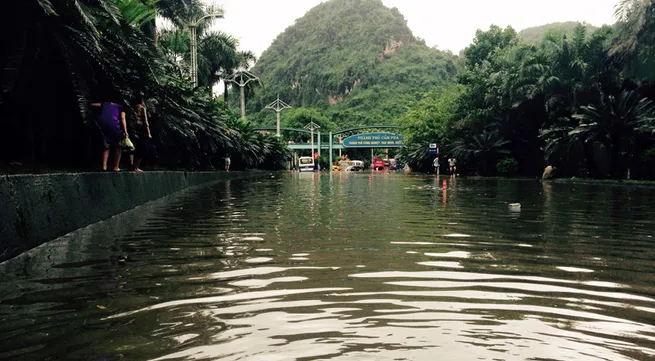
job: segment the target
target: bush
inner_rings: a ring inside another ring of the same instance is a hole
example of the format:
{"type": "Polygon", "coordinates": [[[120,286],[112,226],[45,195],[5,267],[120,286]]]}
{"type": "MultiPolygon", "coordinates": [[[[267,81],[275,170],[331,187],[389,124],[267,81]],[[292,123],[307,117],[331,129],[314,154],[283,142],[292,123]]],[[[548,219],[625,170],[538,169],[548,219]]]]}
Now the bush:
{"type": "Polygon", "coordinates": [[[499,174],[505,176],[511,176],[516,174],[518,167],[518,163],[515,158],[511,157],[505,157],[496,164],[496,168],[499,174]]]}

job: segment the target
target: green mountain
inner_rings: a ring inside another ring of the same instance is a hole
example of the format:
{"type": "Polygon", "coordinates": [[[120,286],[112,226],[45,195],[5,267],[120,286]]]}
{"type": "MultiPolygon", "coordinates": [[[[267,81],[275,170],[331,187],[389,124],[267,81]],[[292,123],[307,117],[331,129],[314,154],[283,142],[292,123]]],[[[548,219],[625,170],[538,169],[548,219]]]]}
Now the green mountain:
{"type": "Polygon", "coordinates": [[[540,42],[545,34],[552,32],[571,34],[576,27],[581,24],[587,28],[587,33],[590,34],[598,28],[590,24],[570,21],[571,22],[557,22],[535,27],[526,28],[518,33],[519,38],[529,43],[536,43],[540,42]]]}
{"type": "Polygon", "coordinates": [[[263,124],[273,124],[274,112],[262,108],[275,99],[277,95],[294,107],[310,107],[318,110],[339,126],[382,124],[392,124],[425,93],[435,88],[453,82],[459,67],[457,57],[453,54],[428,47],[423,41],[414,37],[403,15],[395,8],[391,9],[384,6],[381,0],[329,0],[313,8],[276,38],[270,47],[264,52],[252,71],[261,78],[263,86],[249,102],[249,118],[263,124]]]}

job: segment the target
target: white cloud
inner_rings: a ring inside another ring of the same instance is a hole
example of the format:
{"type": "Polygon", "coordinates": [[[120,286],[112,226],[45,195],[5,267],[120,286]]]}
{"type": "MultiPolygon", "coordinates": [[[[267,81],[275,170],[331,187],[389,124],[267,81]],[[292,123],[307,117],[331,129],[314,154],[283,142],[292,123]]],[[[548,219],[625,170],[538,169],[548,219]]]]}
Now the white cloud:
{"type": "MultiPolygon", "coordinates": [[[[618,0],[421,0],[382,0],[389,7],[397,7],[404,16],[415,35],[426,40],[427,44],[457,53],[469,44],[479,28],[486,29],[492,24],[503,26],[511,25],[518,30],[528,27],[563,21],[583,21],[596,25],[613,23],[613,10],[618,0]]],[[[214,28],[228,33],[240,39],[242,49],[253,50],[258,56],[270,45],[277,35],[293,24],[296,19],[303,16],[309,9],[324,1],[318,0],[204,0],[222,6],[226,13],[225,19],[215,21],[214,28]]]]}

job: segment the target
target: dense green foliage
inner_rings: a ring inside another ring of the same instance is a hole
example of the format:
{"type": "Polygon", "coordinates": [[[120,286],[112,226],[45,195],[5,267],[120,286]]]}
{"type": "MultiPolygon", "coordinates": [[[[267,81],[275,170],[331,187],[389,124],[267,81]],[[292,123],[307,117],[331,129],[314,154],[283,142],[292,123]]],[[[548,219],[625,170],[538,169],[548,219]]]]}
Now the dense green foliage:
{"type": "Polygon", "coordinates": [[[462,171],[468,173],[537,176],[548,163],[556,166],[560,175],[624,178],[629,167],[633,178],[654,178],[655,129],[654,90],[648,76],[648,59],[652,58],[652,37],[655,32],[655,25],[644,20],[655,7],[652,2],[624,0],[617,11],[618,23],[614,28],[606,26],[589,33],[586,26],[578,24],[569,35],[565,32],[545,32],[540,42],[532,44],[523,41],[512,28],[502,29],[494,25],[487,31],[479,31],[473,42],[464,52],[466,67],[458,76],[459,86],[445,89],[426,98],[404,116],[403,121],[410,144],[402,154],[413,168],[428,170],[432,159],[427,153],[427,143],[440,142],[446,154],[457,156],[462,171]]]}
{"type": "Polygon", "coordinates": [[[276,38],[271,47],[262,54],[253,71],[261,77],[264,86],[249,103],[250,118],[269,126],[274,123],[275,113],[262,108],[275,99],[277,95],[294,107],[311,107],[319,111],[341,127],[376,124],[393,124],[430,89],[452,82],[458,70],[456,57],[449,53],[430,48],[422,41],[413,36],[403,16],[395,9],[386,8],[380,0],[329,0],[315,7],[276,38]]]}
{"type": "Polygon", "coordinates": [[[231,153],[236,168],[257,166],[276,167],[285,148],[277,139],[264,136],[254,131],[250,125],[237,121],[235,115],[223,108],[223,103],[212,99],[208,88],[236,67],[253,59],[249,55],[238,51],[236,41],[227,35],[205,33],[202,25],[199,31],[199,49],[200,87],[193,90],[188,79],[187,42],[182,25],[208,11],[196,0],[75,0],[69,1],[29,0],[9,0],[2,3],[1,19],[6,28],[2,33],[0,61],[3,77],[0,105],[0,163],[21,162],[46,164],[52,166],[87,168],[99,164],[101,141],[95,118],[89,107],[89,102],[110,101],[122,103],[126,106],[129,124],[134,117],[134,107],[141,92],[147,99],[154,142],[157,148],[158,164],[165,167],[206,168],[215,164],[227,153],[231,153]],[[156,15],[164,16],[179,27],[164,34],[154,26],[156,15]]]}
{"type": "MultiPolygon", "coordinates": [[[[146,95],[160,165],[171,167],[204,168],[217,164],[222,156],[231,152],[235,167],[280,167],[286,150],[277,138],[255,132],[254,125],[275,125],[275,112],[264,107],[279,96],[295,108],[282,112],[282,126],[301,128],[311,121],[320,125],[323,132],[347,127],[386,124],[401,124],[408,143],[400,155],[416,170],[429,170],[433,158],[427,153],[428,143],[441,143],[442,156],[456,156],[461,173],[537,176],[548,163],[557,167],[559,175],[624,178],[629,167],[634,178],[655,178],[655,88],[651,82],[655,76],[655,4],[649,0],[621,0],[617,8],[615,25],[596,28],[584,24],[558,23],[522,31],[494,26],[479,32],[460,57],[431,48],[412,34],[399,10],[386,8],[380,0],[329,0],[317,6],[278,36],[251,71],[261,77],[263,87],[247,89],[249,121],[239,120],[228,106],[228,95],[234,110],[237,96],[226,84],[224,101],[212,98],[211,87],[255,62],[253,53],[238,50],[238,42],[228,34],[206,32],[207,23],[199,25],[199,88],[189,86],[189,32],[183,25],[208,13],[198,0],[10,0],[2,6],[0,18],[8,29],[1,34],[2,91],[0,101],[0,162],[18,161],[83,168],[96,163],[99,152],[98,130],[88,102],[117,99],[127,106],[130,120],[134,117],[133,107],[140,92],[146,95]],[[155,17],[166,17],[174,26],[169,29],[157,29],[155,17]]],[[[305,141],[308,135],[285,133],[285,140],[305,141]]]]}
{"type": "Polygon", "coordinates": [[[546,34],[551,34],[564,35],[562,34],[572,35],[575,29],[580,25],[585,26],[588,34],[590,34],[599,28],[589,24],[571,21],[567,22],[557,22],[539,26],[527,28],[522,30],[518,33],[518,37],[524,42],[532,44],[539,44],[546,34]]]}

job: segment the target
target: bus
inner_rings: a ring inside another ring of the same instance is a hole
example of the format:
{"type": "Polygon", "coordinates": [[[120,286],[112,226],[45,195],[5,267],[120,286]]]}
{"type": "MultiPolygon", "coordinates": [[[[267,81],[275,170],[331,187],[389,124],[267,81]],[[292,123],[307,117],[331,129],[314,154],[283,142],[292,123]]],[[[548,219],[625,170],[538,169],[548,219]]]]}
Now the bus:
{"type": "Polygon", "coordinates": [[[299,160],[299,171],[302,172],[314,172],[315,168],[315,165],[314,158],[310,156],[306,157],[300,157],[299,160]]]}
{"type": "Polygon", "coordinates": [[[385,165],[384,160],[378,157],[375,157],[373,163],[373,170],[380,171],[381,171],[385,169],[385,165]]]}

